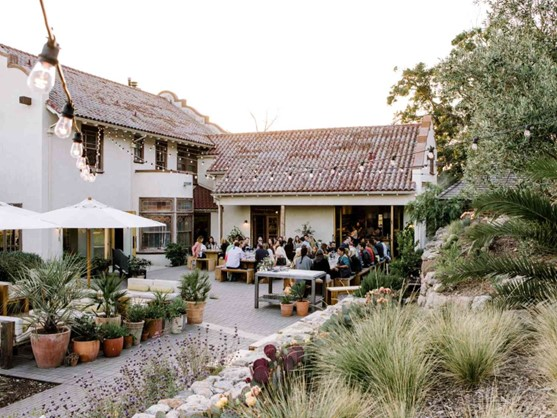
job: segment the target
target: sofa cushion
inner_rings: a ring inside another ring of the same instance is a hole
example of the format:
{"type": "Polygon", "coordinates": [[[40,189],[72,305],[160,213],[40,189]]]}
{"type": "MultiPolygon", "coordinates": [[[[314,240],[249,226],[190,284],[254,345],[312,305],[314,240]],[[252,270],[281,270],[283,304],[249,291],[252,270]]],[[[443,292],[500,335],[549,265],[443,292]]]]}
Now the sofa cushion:
{"type": "Polygon", "coordinates": [[[23,319],[18,317],[0,316],[0,321],[7,322],[14,322],[15,324],[15,336],[17,336],[23,334],[24,323],[23,319]]]}
{"type": "Polygon", "coordinates": [[[147,284],[129,283],[128,284],[128,289],[131,290],[144,292],[148,292],[150,290],[150,286],[147,284]]]}
{"type": "Polygon", "coordinates": [[[159,286],[151,286],[150,291],[153,292],[158,292],[166,294],[175,292],[174,291],[174,289],[169,287],[159,286]]]}

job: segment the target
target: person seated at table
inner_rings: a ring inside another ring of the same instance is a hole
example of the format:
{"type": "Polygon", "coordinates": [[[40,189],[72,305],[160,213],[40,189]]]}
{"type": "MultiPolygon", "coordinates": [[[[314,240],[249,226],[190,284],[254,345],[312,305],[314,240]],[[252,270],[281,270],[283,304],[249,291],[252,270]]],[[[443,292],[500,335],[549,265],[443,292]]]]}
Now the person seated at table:
{"type": "MultiPolygon", "coordinates": [[[[226,268],[236,269],[240,267],[242,258],[245,258],[245,254],[240,247],[240,242],[236,240],[233,244],[233,247],[227,254],[226,268]]],[[[234,275],[229,273],[228,278],[229,281],[234,281],[237,279],[234,275]]]]}
{"type": "Polygon", "coordinates": [[[221,252],[222,253],[218,256],[224,259],[225,257],[226,252],[230,244],[226,238],[223,238],[221,241],[221,247],[220,245],[221,252]]]}
{"type": "Polygon", "coordinates": [[[295,268],[301,270],[310,270],[312,265],[312,261],[308,256],[308,248],[304,245],[300,250],[300,258],[296,260],[296,264],[295,268]]]}
{"type": "Polygon", "coordinates": [[[362,251],[362,259],[363,267],[367,267],[371,266],[375,264],[375,253],[373,247],[373,245],[368,240],[365,247],[362,251]]]}
{"type": "Polygon", "coordinates": [[[277,246],[276,250],[275,251],[275,265],[280,266],[285,266],[289,264],[290,264],[290,262],[287,256],[285,249],[281,246],[277,246]]]}
{"type": "Polygon", "coordinates": [[[372,240],[375,248],[376,248],[379,258],[382,262],[384,260],[389,263],[391,259],[390,255],[390,251],[388,247],[378,238],[372,240]]]}
{"type": "Polygon", "coordinates": [[[334,253],[336,254],[337,250],[336,243],[335,241],[331,241],[328,246],[327,251],[329,254],[334,253]]]}
{"type": "Polygon", "coordinates": [[[241,245],[241,247],[244,252],[249,251],[253,250],[252,249],[250,245],[250,241],[248,237],[245,237],[241,245]]]}
{"type": "Polygon", "coordinates": [[[293,239],[290,237],[287,242],[284,246],[284,251],[285,249],[287,259],[291,260],[294,258],[295,254],[295,250],[293,242],[293,239]]]}
{"type": "Polygon", "coordinates": [[[264,244],[257,243],[257,248],[255,252],[256,270],[258,270],[261,262],[266,258],[268,257],[268,251],[263,248],[264,244]]]}
{"type": "Polygon", "coordinates": [[[219,248],[218,244],[217,244],[212,236],[210,236],[207,245],[207,249],[212,250],[218,250],[219,248]]]}
{"type": "Polygon", "coordinates": [[[304,246],[308,248],[310,251],[312,246],[308,235],[306,233],[301,239],[302,246],[304,246]]]}
{"type": "MultiPolygon", "coordinates": [[[[318,251],[320,250],[322,251],[324,256],[326,257],[328,254],[328,247],[327,243],[323,242],[322,244],[321,242],[320,249],[319,247],[318,251]]],[[[317,257],[317,252],[316,255],[317,257]]]]}
{"type": "Polygon", "coordinates": [[[192,248],[192,254],[194,258],[202,257],[201,256],[202,250],[205,246],[203,243],[204,239],[203,236],[199,236],[196,241],[192,248]]]}
{"type": "Polygon", "coordinates": [[[337,251],[338,257],[338,261],[336,266],[332,269],[330,274],[332,278],[345,278],[350,277],[351,273],[351,267],[349,258],[346,254],[347,249],[341,246],[337,251]]]}
{"type": "Polygon", "coordinates": [[[330,274],[331,270],[329,262],[322,249],[318,249],[317,251],[311,267],[311,270],[316,271],[322,271],[328,274],[330,274]]]}
{"type": "Polygon", "coordinates": [[[354,273],[358,273],[362,271],[362,263],[360,259],[358,251],[355,247],[351,247],[349,250],[350,258],[350,262],[351,272],[354,273]]]}
{"type": "Polygon", "coordinates": [[[296,249],[301,248],[302,244],[302,242],[299,236],[295,236],[294,241],[294,248],[296,249]]]}

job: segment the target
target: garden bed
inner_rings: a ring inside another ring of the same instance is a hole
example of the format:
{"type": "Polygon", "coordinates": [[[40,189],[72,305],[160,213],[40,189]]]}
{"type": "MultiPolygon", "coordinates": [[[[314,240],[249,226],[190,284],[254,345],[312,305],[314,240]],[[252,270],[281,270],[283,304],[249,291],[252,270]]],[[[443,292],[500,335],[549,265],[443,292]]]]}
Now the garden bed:
{"type": "Polygon", "coordinates": [[[34,380],[4,376],[0,375],[0,408],[4,407],[31,396],[57,386],[57,384],[38,381],[34,380]]]}

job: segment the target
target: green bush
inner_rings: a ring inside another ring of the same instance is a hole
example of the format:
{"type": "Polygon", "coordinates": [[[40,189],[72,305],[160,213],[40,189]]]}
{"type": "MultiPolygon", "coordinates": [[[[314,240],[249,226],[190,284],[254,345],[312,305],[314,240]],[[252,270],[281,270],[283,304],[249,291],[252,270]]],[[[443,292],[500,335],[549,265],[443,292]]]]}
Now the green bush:
{"type": "Polygon", "coordinates": [[[419,278],[422,260],[421,257],[423,253],[423,249],[417,249],[414,239],[414,230],[413,226],[409,225],[397,233],[396,238],[398,249],[398,257],[392,261],[390,265],[391,273],[396,276],[397,275],[404,278],[419,278]]]}
{"type": "Polygon", "coordinates": [[[442,247],[439,255],[436,259],[435,269],[436,273],[436,278],[445,284],[455,284],[462,281],[454,275],[463,259],[463,253],[458,242],[459,241],[454,241],[447,245],[442,247]]]}
{"type": "Polygon", "coordinates": [[[139,304],[133,304],[127,308],[126,311],[125,317],[128,322],[137,323],[145,320],[146,316],[146,306],[139,304]]]}
{"type": "Polygon", "coordinates": [[[386,274],[385,272],[378,270],[372,271],[365,277],[361,283],[360,289],[354,294],[358,297],[364,297],[366,294],[368,292],[375,289],[379,289],[380,287],[389,288],[397,291],[402,289],[404,285],[405,281],[401,276],[397,275],[393,272],[390,274],[386,274]]]}
{"type": "Polygon", "coordinates": [[[147,266],[151,266],[152,262],[146,259],[133,256],[129,256],[129,262],[128,267],[129,271],[128,272],[130,276],[134,277],[140,275],[144,272],[146,271],[147,266]]]}
{"type": "Polygon", "coordinates": [[[99,277],[103,274],[107,274],[111,263],[111,260],[100,257],[96,257],[92,259],[91,264],[91,273],[93,277],[99,277]]]}
{"type": "Polygon", "coordinates": [[[355,324],[352,329],[330,334],[318,351],[316,364],[318,365],[317,373],[328,376],[336,375],[350,385],[354,385],[367,393],[379,403],[384,413],[377,416],[415,416],[422,405],[433,380],[433,372],[436,366],[434,357],[430,349],[430,338],[426,330],[422,319],[423,313],[416,307],[395,308],[386,306],[376,309],[375,314],[355,324]]]}
{"type": "Polygon", "coordinates": [[[103,339],[114,339],[122,337],[128,335],[128,330],[121,326],[113,323],[107,323],[100,326],[99,331],[103,339]]]}
{"type": "Polygon", "coordinates": [[[4,252],[0,253],[0,281],[14,282],[20,272],[27,268],[32,269],[44,265],[42,260],[38,254],[15,251],[17,252],[4,252]]]}
{"type": "Polygon", "coordinates": [[[513,350],[517,348],[522,341],[525,333],[524,328],[514,313],[495,309],[485,309],[479,312],[475,312],[455,305],[447,307],[433,314],[431,331],[434,350],[444,373],[456,381],[466,386],[476,386],[487,379],[496,375],[499,369],[505,364],[513,350]]]}
{"type": "Polygon", "coordinates": [[[170,260],[172,267],[183,265],[186,259],[186,248],[183,244],[175,243],[169,243],[165,249],[165,257],[170,260]]]}

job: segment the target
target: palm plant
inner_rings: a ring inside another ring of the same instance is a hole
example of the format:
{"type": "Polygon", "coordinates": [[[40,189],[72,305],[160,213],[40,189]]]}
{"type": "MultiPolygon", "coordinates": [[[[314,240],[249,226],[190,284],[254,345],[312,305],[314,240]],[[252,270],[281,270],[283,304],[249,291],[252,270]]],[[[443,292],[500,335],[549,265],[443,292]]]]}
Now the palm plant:
{"type": "Polygon", "coordinates": [[[116,275],[106,275],[102,274],[97,280],[92,283],[92,288],[95,292],[92,296],[97,306],[97,310],[102,307],[102,310],[108,318],[117,316],[120,301],[126,294],[126,289],[121,290],[121,287],[123,280],[116,275]]]}
{"type": "Polygon", "coordinates": [[[475,249],[485,247],[497,237],[508,237],[531,246],[532,250],[498,256],[485,252],[458,265],[451,281],[483,276],[506,279],[495,281],[495,287],[504,303],[513,307],[528,306],[557,294],[557,268],[550,258],[557,253],[557,208],[548,189],[557,178],[557,159],[545,159],[534,162],[528,169],[529,177],[538,182],[542,179],[542,187],[523,187],[515,189],[506,189],[489,192],[477,198],[473,205],[478,212],[493,214],[493,222],[474,225],[467,231],[466,236],[472,242],[475,249]]]}
{"type": "Polygon", "coordinates": [[[56,334],[60,324],[70,324],[72,320],[72,302],[86,297],[86,291],[80,279],[84,272],[82,263],[75,257],[65,257],[51,260],[36,268],[24,267],[18,274],[15,289],[18,296],[28,299],[32,306],[34,314],[31,318],[36,330],[43,328],[46,334],[56,334]]]}
{"type": "Polygon", "coordinates": [[[211,287],[211,285],[208,274],[200,271],[196,269],[182,276],[181,283],[179,287],[182,299],[192,302],[204,302],[208,297],[211,287]]]}

